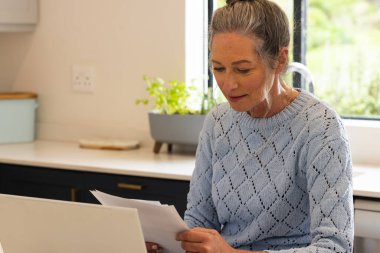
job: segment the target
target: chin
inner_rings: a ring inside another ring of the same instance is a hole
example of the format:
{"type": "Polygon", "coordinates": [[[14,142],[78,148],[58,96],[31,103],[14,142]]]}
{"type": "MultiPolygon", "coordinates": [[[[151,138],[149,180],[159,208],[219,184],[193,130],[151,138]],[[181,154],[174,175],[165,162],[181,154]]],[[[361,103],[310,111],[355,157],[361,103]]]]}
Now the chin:
{"type": "Polygon", "coordinates": [[[229,104],[233,110],[237,111],[238,112],[245,112],[249,111],[249,108],[247,106],[243,106],[238,104],[229,102],[229,104]]]}

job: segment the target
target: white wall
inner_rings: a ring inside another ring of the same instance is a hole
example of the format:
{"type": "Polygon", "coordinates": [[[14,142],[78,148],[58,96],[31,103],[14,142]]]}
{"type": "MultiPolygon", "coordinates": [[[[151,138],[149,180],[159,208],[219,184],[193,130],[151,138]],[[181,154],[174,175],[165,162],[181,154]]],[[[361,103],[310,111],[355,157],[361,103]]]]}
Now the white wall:
{"type": "Polygon", "coordinates": [[[147,115],[148,107],[135,105],[135,99],[145,97],[145,84],[142,79],[143,74],[159,76],[165,79],[185,79],[185,0],[146,1],[126,0],[40,0],[39,24],[33,33],[0,33],[0,90],[31,91],[38,93],[39,97],[38,124],[38,138],[43,139],[74,141],[81,137],[102,137],[136,139],[146,144],[151,144],[147,115]],[[71,70],[73,65],[94,67],[96,72],[96,88],[94,93],[79,93],[73,90],[71,84],[71,70]]]}
{"type": "Polygon", "coordinates": [[[17,76],[19,70],[22,64],[28,49],[32,35],[27,33],[19,33],[15,34],[3,33],[0,32],[0,92],[10,91],[15,80],[17,76]]]}

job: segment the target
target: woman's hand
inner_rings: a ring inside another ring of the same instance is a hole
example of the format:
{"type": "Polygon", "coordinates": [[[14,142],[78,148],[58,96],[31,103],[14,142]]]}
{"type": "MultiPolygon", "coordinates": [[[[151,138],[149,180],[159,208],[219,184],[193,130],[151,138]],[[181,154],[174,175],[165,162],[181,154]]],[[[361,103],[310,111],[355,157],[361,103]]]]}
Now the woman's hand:
{"type": "Polygon", "coordinates": [[[236,250],[230,246],[216,230],[203,228],[193,228],[193,229],[179,233],[177,234],[176,239],[177,241],[181,241],[181,247],[187,252],[192,252],[207,253],[211,252],[226,253],[232,253],[236,250]]]}
{"type": "Polygon", "coordinates": [[[145,242],[146,248],[148,253],[163,253],[163,248],[159,245],[157,243],[151,242],[145,242]]]}

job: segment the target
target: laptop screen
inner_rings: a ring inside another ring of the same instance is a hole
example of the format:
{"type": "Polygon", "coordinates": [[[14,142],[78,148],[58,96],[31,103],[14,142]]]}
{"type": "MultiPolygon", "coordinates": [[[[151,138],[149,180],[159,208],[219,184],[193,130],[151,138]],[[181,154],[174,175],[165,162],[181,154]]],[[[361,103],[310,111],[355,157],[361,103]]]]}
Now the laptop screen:
{"type": "Polygon", "coordinates": [[[146,253],[145,245],[137,210],[128,208],[108,207],[99,205],[33,198],[7,195],[0,194],[0,242],[4,253],[82,253],[86,252],[97,253],[111,252],[116,253],[124,253],[128,252],[139,253],[146,253]]]}

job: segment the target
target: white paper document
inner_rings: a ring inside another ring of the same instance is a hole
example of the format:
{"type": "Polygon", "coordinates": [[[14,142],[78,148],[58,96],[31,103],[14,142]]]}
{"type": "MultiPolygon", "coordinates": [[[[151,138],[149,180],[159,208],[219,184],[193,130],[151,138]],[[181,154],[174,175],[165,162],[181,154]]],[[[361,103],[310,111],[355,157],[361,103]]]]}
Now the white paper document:
{"type": "Polygon", "coordinates": [[[180,242],[176,241],[175,237],[178,232],[184,231],[189,229],[186,224],[178,213],[174,206],[170,205],[161,205],[160,202],[121,198],[121,197],[114,196],[100,191],[94,190],[95,191],[90,191],[98,200],[102,205],[109,206],[116,206],[120,207],[137,208],[144,236],[145,241],[155,242],[161,245],[164,249],[164,253],[175,253],[184,252],[180,246],[180,242]]]}

